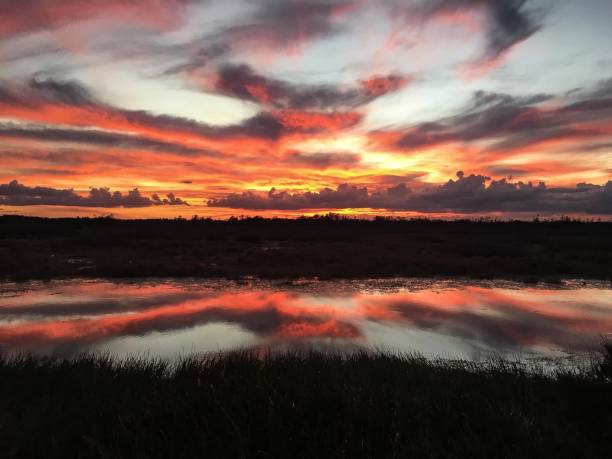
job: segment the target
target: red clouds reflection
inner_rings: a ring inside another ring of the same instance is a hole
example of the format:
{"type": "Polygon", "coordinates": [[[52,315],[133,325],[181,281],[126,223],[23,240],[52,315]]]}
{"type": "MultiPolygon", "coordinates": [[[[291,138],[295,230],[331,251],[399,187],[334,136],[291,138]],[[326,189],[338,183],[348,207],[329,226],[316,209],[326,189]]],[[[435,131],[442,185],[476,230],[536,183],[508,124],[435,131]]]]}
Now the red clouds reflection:
{"type": "MultiPolygon", "coordinates": [[[[231,324],[253,335],[256,340],[278,342],[330,339],[349,344],[384,345],[389,331],[425,331],[436,334],[440,340],[449,339],[460,340],[468,346],[478,346],[498,351],[571,349],[581,351],[589,350],[598,342],[599,336],[612,331],[612,290],[590,288],[547,290],[539,288],[519,289],[514,285],[498,288],[471,285],[451,286],[441,283],[427,289],[363,291],[353,287],[334,290],[334,284],[312,284],[316,290],[291,287],[281,292],[268,285],[243,288],[230,284],[213,287],[189,283],[165,283],[150,285],[75,282],[71,283],[53,283],[48,287],[37,287],[20,295],[0,298],[0,344],[7,349],[47,349],[66,344],[86,347],[91,344],[103,345],[114,338],[137,336],[147,337],[154,332],[169,334],[211,323],[231,324]]],[[[412,344],[406,335],[405,349],[410,351],[412,344]]]]}

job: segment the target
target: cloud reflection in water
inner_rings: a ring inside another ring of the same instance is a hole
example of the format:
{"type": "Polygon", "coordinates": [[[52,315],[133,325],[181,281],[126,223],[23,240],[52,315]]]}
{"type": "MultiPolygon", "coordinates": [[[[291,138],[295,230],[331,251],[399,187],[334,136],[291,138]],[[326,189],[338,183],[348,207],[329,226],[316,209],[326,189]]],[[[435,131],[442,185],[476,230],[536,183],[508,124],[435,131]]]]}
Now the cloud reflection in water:
{"type": "Polygon", "coordinates": [[[156,354],[187,349],[198,351],[224,349],[238,344],[253,345],[303,343],[392,347],[403,351],[428,350],[422,341],[424,332],[437,343],[436,349],[450,355],[470,356],[475,348],[504,353],[527,352],[550,354],[560,350],[587,351],[597,344],[600,336],[612,332],[612,290],[594,284],[581,288],[548,289],[510,284],[490,285],[441,282],[420,285],[410,281],[391,288],[384,283],[311,283],[299,286],[260,283],[244,286],[229,282],[205,283],[190,282],[122,283],[75,281],[31,284],[22,292],[7,287],[0,297],[0,345],[4,350],[71,353],[89,350],[109,350],[126,353],[147,349],[156,354]]]}

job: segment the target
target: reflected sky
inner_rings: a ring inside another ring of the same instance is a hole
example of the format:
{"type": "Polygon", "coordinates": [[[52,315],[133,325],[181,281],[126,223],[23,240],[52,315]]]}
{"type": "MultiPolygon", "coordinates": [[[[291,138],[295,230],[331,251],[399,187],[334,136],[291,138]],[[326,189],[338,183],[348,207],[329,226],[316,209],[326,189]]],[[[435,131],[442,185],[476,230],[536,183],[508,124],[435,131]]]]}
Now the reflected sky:
{"type": "Polygon", "coordinates": [[[507,282],[485,283],[466,283],[455,281],[396,280],[387,281],[282,283],[213,281],[154,281],[138,282],[76,281],[0,285],[0,347],[6,352],[57,353],[67,355],[95,351],[108,351],[115,354],[148,353],[155,356],[170,357],[193,352],[226,350],[244,346],[320,345],[351,348],[355,346],[473,359],[493,353],[516,356],[551,356],[588,352],[596,348],[602,336],[612,332],[612,290],[605,284],[570,282],[560,286],[528,286],[507,282]]]}

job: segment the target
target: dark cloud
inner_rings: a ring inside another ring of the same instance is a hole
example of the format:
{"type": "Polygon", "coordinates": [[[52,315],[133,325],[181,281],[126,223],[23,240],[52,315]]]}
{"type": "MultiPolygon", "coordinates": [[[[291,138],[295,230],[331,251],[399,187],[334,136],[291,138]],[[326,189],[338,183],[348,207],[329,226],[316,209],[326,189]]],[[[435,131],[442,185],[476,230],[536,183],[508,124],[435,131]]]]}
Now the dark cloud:
{"type": "Polygon", "coordinates": [[[79,82],[75,80],[58,80],[51,78],[39,73],[33,76],[27,81],[17,83],[13,81],[4,80],[0,80],[0,104],[10,105],[14,105],[18,104],[26,107],[37,107],[45,105],[60,105],[82,107],[87,107],[96,106],[101,104],[91,92],[79,82]]]}
{"type": "Polygon", "coordinates": [[[359,0],[261,0],[253,3],[255,7],[252,14],[247,17],[242,23],[230,26],[209,39],[226,44],[232,47],[258,47],[262,46],[277,49],[293,50],[300,47],[304,42],[337,34],[343,30],[343,23],[337,19],[359,4],[359,0]]]}
{"type": "Polygon", "coordinates": [[[539,17],[532,12],[527,11],[525,7],[527,0],[485,0],[485,4],[489,12],[491,22],[489,26],[487,52],[487,57],[496,57],[509,49],[516,44],[525,40],[531,36],[541,28],[539,21],[539,17]]]}
{"type": "Polygon", "coordinates": [[[313,85],[295,84],[261,75],[245,64],[226,64],[219,69],[214,89],[216,92],[229,96],[252,101],[279,109],[318,110],[348,108],[353,108],[370,102],[377,98],[401,88],[408,82],[407,77],[394,74],[383,76],[376,76],[362,81],[356,86],[346,88],[330,85],[313,85]]]}
{"type": "Polygon", "coordinates": [[[251,137],[275,140],[279,138],[285,131],[284,126],[272,115],[265,113],[261,113],[247,119],[240,124],[221,126],[212,126],[189,119],[165,115],[153,115],[147,112],[141,111],[124,111],[122,112],[128,121],[137,125],[157,127],[173,131],[182,131],[186,133],[194,134],[209,139],[219,139],[237,137],[251,137]]]}
{"type": "Polygon", "coordinates": [[[223,207],[262,210],[266,209],[285,210],[293,210],[319,208],[323,209],[332,208],[369,207],[367,204],[371,202],[371,196],[366,188],[361,188],[342,183],[335,189],[326,188],[318,192],[292,193],[285,191],[277,191],[274,187],[265,195],[248,191],[238,194],[231,194],[224,197],[209,200],[207,205],[211,207],[223,207]]]}
{"type": "Polygon", "coordinates": [[[87,106],[94,105],[98,103],[93,95],[90,91],[75,80],[68,80],[64,81],[56,80],[42,76],[34,76],[29,82],[29,87],[33,90],[31,94],[36,95],[37,99],[35,102],[56,103],[74,106],[87,106]]]}
{"type": "Polygon", "coordinates": [[[423,3],[420,13],[427,18],[443,14],[469,9],[478,9],[484,12],[487,19],[486,29],[487,42],[484,57],[487,60],[495,59],[517,44],[527,39],[541,29],[542,11],[527,8],[528,3],[534,3],[527,0],[434,0],[423,3]]]}
{"type": "Polygon", "coordinates": [[[608,78],[598,82],[595,87],[591,93],[591,97],[596,98],[605,98],[607,99],[612,98],[612,78],[608,78]]]}
{"type": "Polygon", "coordinates": [[[503,94],[477,91],[462,113],[449,117],[422,123],[407,129],[396,141],[395,146],[404,149],[423,148],[453,142],[467,143],[483,140],[495,140],[488,150],[508,150],[554,139],[590,138],[609,135],[606,129],[601,130],[591,122],[612,121],[612,98],[596,98],[603,93],[596,91],[588,94],[586,98],[555,108],[544,108],[539,104],[552,98],[552,96],[543,94],[526,97],[519,97],[503,94]]]}
{"type": "Polygon", "coordinates": [[[343,184],[334,189],[326,188],[318,192],[291,193],[286,191],[278,191],[273,188],[266,194],[247,191],[209,200],[207,206],[261,210],[267,209],[284,210],[358,208],[368,208],[403,211],[471,213],[488,212],[578,214],[597,214],[608,215],[612,214],[612,180],[603,186],[580,184],[573,188],[549,188],[542,182],[536,185],[531,183],[512,182],[505,179],[495,180],[479,175],[464,176],[463,172],[458,172],[456,180],[450,180],[445,184],[413,191],[404,184],[399,184],[384,191],[370,193],[367,188],[343,184]]]}
{"type": "Polygon", "coordinates": [[[285,160],[287,163],[322,169],[333,167],[340,167],[345,168],[358,165],[361,161],[361,157],[359,154],[349,153],[312,153],[292,152],[285,160]]]}
{"type": "Polygon", "coordinates": [[[515,135],[522,131],[535,131],[545,128],[557,127],[559,123],[554,120],[543,120],[543,113],[535,105],[551,97],[540,95],[524,98],[518,98],[506,94],[492,93],[478,91],[474,95],[465,112],[459,115],[434,121],[422,123],[410,129],[397,142],[397,146],[401,148],[416,148],[436,145],[449,142],[468,142],[488,138],[494,138],[504,135],[515,135]]]}
{"type": "Polygon", "coordinates": [[[549,188],[542,182],[537,184],[509,181],[505,179],[491,180],[487,177],[479,175],[464,176],[460,171],[457,180],[450,180],[445,184],[414,194],[403,203],[398,203],[400,208],[409,207],[413,210],[428,212],[515,212],[569,214],[575,213],[584,214],[612,214],[612,181],[602,186],[593,185],[589,188],[579,185],[573,188],[549,188]]]}
{"type": "Polygon", "coordinates": [[[24,126],[8,123],[0,123],[0,138],[18,138],[49,142],[67,142],[85,144],[102,147],[166,152],[181,155],[202,155],[216,157],[222,157],[221,153],[212,150],[187,147],[181,144],[165,142],[134,135],[88,129],[70,129],[28,125],[24,126]]]}
{"type": "Polygon", "coordinates": [[[138,189],[134,189],[124,194],[117,191],[112,192],[107,188],[91,188],[87,196],[79,195],[70,189],[57,189],[39,186],[29,187],[14,180],[6,184],[0,184],[0,205],[16,206],[37,205],[51,205],[110,208],[121,207],[131,208],[170,205],[189,205],[184,201],[170,192],[165,198],[160,198],[156,193],[149,197],[142,196],[138,189]]]}
{"type": "Polygon", "coordinates": [[[126,155],[118,155],[111,153],[105,153],[88,151],[83,149],[59,149],[54,151],[40,150],[29,148],[26,150],[20,149],[4,151],[0,151],[0,159],[14,159],[17,157],[27,162],[41,162],[53,165],[58,165],[63,167],[76,166],[98,163],[106,163],[114,165],[112,166],[142,167],[141,161],[136,158],[130,158],[126,155]]]}

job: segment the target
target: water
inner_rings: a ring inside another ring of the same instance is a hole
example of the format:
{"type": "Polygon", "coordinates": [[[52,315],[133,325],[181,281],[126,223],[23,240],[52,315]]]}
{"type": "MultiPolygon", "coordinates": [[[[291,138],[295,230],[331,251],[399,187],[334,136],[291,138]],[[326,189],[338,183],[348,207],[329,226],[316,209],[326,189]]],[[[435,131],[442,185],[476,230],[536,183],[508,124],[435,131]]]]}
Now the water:
{"type": "Polygon", "coordinates": [[[296,282],[169,280],[112,282],[103,280],[35,282],[23,284],[0,283],[0,348],[5,352],[29,352],[70,356],[85,352],[110,352],[117,355],[145,353],[152,356],[174,357],[188,353],[225,350],[245,346],[330,346],[336,349],[373,348],[391,351],[418,352],[425,355],[478,360],[493,354],[516,358],[541,358],[583,355],[596,349],[603,336],[612,333],[612,290],[609,283],[567,281],[558,286],[531,286],[509,282],[434,281],[409,279],[331,282],[301,281],[296,282]]]}

